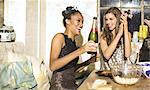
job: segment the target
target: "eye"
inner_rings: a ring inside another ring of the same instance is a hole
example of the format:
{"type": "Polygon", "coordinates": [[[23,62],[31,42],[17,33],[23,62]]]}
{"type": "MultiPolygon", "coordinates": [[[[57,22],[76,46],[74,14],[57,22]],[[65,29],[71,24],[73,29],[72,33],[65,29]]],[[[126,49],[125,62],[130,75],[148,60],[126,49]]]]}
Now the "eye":
{"type": "Polygon", "coordinates": [[[83,20],[80,19],[76,21],[79,23],[83,23],[83,20]]]}
{"type": "Polygon", "coordinates": [[[108,19],[105,19],[105,21],[108,21],[108,19]]]}
{"type": "Polygon", "coordinates": [[[111,17],[110,20],[113,20],[111,17]]]}
{"type": "Polygon", "coordinates": [[[78,22],[83,22],[83,20],[79,19],[78,22]]]}

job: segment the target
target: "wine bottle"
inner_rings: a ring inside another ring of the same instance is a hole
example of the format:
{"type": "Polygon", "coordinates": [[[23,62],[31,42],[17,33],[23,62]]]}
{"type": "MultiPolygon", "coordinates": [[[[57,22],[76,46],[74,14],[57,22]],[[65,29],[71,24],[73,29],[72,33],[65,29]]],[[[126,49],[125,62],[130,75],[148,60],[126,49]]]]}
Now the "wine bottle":
{"type": "MultiPolygon", "coordinates": [[[[88,37],[88,41],[91,40],[95,42],[96,43],[98,43],[98,36],[97,23],[97,17],[93,17],[93,20],[91,30],[88,37]]],[[[86,52],[89,54],[96,54],[96,52],[86,52]]]]}

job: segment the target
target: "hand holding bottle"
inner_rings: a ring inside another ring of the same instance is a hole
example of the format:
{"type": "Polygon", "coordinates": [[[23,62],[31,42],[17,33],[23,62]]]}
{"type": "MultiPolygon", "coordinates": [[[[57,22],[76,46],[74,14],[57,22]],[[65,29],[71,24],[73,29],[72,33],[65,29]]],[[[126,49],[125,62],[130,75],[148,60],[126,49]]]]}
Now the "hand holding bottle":
{"type": "Polygon", "coordinates": [[[98,46],[96,42],[95,44],[95,42],[91,40],[89,41],[85,44],[83,46],[85,52],[96,52],[97,50],[97,46],[98,46]]]}

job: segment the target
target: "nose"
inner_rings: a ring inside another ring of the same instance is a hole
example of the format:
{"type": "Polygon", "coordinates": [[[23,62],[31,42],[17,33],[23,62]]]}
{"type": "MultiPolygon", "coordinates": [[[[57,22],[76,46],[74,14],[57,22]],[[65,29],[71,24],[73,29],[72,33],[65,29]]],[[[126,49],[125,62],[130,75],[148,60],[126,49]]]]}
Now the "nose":
{"type": "Polygon", "coordinates": [[[107,25],[108,24],[110,23],[110,20],[107,20],[105,21],[107,25]]]}
{"type": "Polygon", "coordinates": [[[79,27],[82,28],[83,28],[83,24],[79,27]]]}
{"type": "Polygon", "coordinates": [[[80,26],[80,28],[83,28],[83,23],[81,21],[80,26]]]}

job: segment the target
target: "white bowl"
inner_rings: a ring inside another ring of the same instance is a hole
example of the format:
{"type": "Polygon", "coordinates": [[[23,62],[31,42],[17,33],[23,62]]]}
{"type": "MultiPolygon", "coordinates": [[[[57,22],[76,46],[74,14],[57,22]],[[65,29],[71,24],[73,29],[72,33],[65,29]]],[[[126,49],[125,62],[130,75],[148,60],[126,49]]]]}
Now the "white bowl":
{"type": "Polygon", "coordinates": [[[141,74],[142,69],[140,65],[127,64],[126,66],[123,64],[119,64],[121,65],[116,65],[112,68],[111,72],[112,71],[113,78],[116,83],[126,85],[131,85],[137,83],[140,79],[142,72],[141,74]]]}

